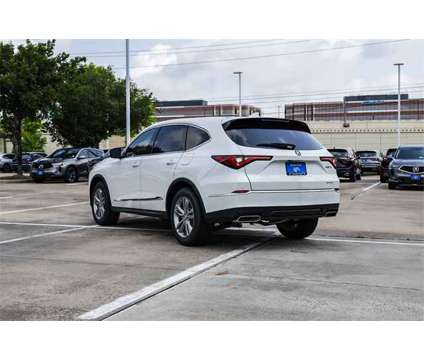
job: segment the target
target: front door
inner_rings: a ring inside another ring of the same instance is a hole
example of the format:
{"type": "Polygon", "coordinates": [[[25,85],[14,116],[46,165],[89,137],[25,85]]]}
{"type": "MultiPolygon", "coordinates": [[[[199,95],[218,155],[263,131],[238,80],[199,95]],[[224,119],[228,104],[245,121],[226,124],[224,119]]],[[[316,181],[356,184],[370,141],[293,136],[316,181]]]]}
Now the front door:
{"type": "Polygon", "coordinates": [[[139,135],[128,147],[124,153],[124,158],[116,160],[118,162],[116,167],[113,167],[113,172],[110,176],[111,180],[110,193],[113,206],[118,207],[134,209],[143,209],[143,198],[140,174],[145,158],[151,155],[152,148],[152,144],[157,131],[156,129],[152,129],[139,135]]]}
{"type": "Polygon", "coordinates": [[[140,172],[143,203],[143,208],[147,210],[162,211],[166,211],[166,197],[168,189],[174,178],[174,171],[185,150],[186,134],[188,128],[184,125],[168,125],[160,128],[153,146],[152,154],[148,156],[144,157],[140,172]]]}

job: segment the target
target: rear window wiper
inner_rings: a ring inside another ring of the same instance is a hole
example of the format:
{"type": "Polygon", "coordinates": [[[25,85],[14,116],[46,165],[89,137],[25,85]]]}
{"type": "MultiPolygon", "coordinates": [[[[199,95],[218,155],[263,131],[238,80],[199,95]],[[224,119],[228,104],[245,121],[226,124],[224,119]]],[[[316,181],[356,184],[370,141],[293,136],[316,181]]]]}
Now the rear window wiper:
{"type": "Polygon", "coordinates": [[[271,148],[284,149],[293,150],[297,147],[296,146],[295,144],[285,143],[265,143],[261,144],[258,144],[255,146],[260,147],[266,147],[271,148]]]}

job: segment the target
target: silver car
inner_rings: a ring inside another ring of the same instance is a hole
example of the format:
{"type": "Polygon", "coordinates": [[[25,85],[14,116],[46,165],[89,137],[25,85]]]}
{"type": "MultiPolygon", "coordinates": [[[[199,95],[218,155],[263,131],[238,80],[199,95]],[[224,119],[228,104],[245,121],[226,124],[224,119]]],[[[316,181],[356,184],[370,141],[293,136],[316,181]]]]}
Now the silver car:
{"type": "Polygon", "coordinates": [[[388,185],[389,189],[394,189],[399,185],[405,185],[424,186],[424,145],[408,145],[406,146],[401,146],[395,153],[392,161],[389,166],[389,180],[388,185]]]}
{"type": "Polygon", "coordinates": [[[0,154],[0,170],[4,172],[8,172],[12,171],[12,165],[14,158],[15,160],[15,155],[10,153],[6,153],[4,154],[0,154]]]}

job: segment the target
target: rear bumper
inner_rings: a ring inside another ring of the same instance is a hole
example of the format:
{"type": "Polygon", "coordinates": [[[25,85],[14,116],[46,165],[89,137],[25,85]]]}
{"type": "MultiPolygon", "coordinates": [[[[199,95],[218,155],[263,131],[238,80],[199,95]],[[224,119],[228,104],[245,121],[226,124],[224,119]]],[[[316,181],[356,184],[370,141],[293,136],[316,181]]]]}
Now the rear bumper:
{"type": "Polygon", "coordinates": [[[316,205],[320,206],[330,204],[339,204],[340,200],[340,194],[338,189],[332,188],[327,189],[295,190],[267,191],[252,191],[242,194],[231,194],[210,196],[204,201],[206,214],[226,210],[245,208],[283,208],[315,206],[316,205]]]}
{"type": "Polygon", "coordinates": [[[253,222],[263,221],[272,222],[270,223],[277,222],[282,220],[291,219],[312,218],[336,216],[339,206],[338,202],[334,204],[322,204],[302,206],[288,206],[266,207],[257,207],[235,208],[213,212],[206,215],[206,221],[211,224],[218,223],[229,223],[237,221],[251,222],[247,220],[251,218],[257,218],[253,222]]]}

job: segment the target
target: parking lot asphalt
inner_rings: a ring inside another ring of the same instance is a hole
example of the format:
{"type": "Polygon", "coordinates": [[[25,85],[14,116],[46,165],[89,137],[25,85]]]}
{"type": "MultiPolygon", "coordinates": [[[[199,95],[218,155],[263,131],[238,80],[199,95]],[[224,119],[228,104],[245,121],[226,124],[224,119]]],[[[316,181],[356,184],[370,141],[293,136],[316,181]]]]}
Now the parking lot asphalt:
{"type": "Polygon", "coordinates": [[[123,296],[136,292],[235,250],[254,244],[258,246],[202,272],[179,284],[110,317],[111,320],[160,320],[164,319],[195,320],[334,320],[338,319],[371,320],[423,319],[424,307],[424,256],[424,191],[411,189],[389,191],[386,184],[379,184],[376,176],[368,176],[358,183],[341,183],[342,202],[339,216],[322,220],[314,236],[308,240],[292,242],[274,233],[276,228],[252,227],[220,231],[213,235],[207,245],[195,248],[187,248],[177,244],[166,224],[154,219],[124,214],[117,226],[112,228],[97,227],[91,219],[86,182],[69,185],[61,183],[0,183],[0,320],[70,320],[123,296]]]}

